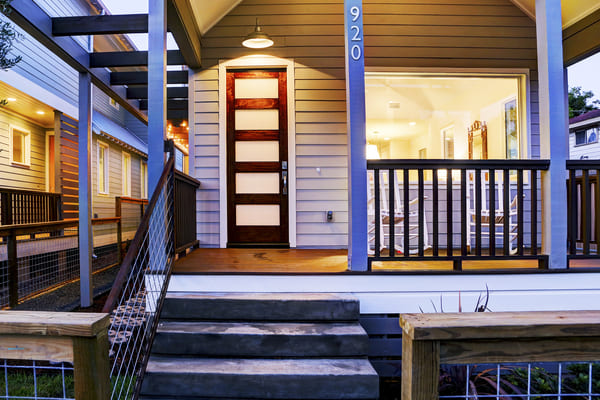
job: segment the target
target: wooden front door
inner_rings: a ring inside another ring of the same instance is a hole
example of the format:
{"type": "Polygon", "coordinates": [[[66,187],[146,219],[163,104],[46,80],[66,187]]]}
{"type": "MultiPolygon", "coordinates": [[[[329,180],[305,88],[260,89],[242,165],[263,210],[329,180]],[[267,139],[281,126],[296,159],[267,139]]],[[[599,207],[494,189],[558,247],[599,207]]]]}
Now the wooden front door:
{"type": "Polygon", "coordinates": [[[288,213],[288,160],[287,137],[287,83],[285,70],[255,70],[243,71],[237,70],[227,72],[227,140],[228,246],[289,246],[288,213]]]}

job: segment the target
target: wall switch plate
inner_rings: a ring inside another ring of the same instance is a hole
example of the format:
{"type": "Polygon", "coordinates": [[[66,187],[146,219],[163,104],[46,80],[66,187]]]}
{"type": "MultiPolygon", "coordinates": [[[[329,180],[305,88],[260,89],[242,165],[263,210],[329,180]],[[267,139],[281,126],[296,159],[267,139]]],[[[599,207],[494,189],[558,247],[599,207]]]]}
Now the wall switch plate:
{"type": "Polygon", "coordinates": [[[327,211],[326,214],[326,218],[327,222],[333,222],[333,211],[327,211]]]}

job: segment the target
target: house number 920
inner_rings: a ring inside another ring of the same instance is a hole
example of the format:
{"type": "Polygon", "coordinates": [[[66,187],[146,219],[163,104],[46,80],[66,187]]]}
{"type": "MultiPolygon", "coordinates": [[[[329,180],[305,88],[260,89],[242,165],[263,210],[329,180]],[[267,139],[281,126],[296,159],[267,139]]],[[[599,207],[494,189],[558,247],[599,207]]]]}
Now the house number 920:
{"type": "MultiPolygon", "coordinates": [[[[350,53],[351,57],[354,61],[358,61],[362,55],[361,47],[357,44],[352,43],[354,42],[358,42],[362,41],[361,32],[360,27],[356,25],[350,25],[351,42],[351,46],[350,53]]],[[[352,22],[356,22],[360,16],[360,8],[355,6],[350,8],[350,13],[352,17],[352,22]]]]}

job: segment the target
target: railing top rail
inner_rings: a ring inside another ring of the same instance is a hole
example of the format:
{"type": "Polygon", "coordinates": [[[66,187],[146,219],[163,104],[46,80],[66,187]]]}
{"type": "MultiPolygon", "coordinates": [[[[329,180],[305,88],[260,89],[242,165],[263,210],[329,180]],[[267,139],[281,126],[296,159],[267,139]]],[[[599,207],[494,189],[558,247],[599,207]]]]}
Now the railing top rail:
{"type": "Polygon", "coordinates": [[[9,236],[13,234],[20,235],[42,232],[46,232],[50,230],[55,230],[73,227],[77,227],[79,223],[78,219],[64,219],[66,220],[58,221],[45,222],[26,224],[17,224],[0,226],[0,237],[5,236],[9,236]]]}
{"type": "Polygon", "coordinates": [[[479,312],[465,313],[406,314],[400,315],[400,324],[404,333],[415,340],[441,340],[511,338],[532,338],[586,336],[600,336],[600,311],[543,311],[541,312],[503,312],[483,313],[479,312]]]}
{"type": "Polygon", "coordinates": [[[57,312],[29,311],[14,311],[0,311],[0,334],[9,334],[51,336],[61,336],[94,337],[106,330],[110,322],[109,315],[104,313],[57,312]]]}
{"type": "Polygon", "coordinates": [[[121,217],[117,216],[115,217],[93,218],[91,221],[92,225],[100,225],[113,224],[118,223],[121,219],[121,217]]]}
{"type": "Polygon", "coordinates": [[[38,195],[57,196],[61,196],[61,193],[54,192],[50,192],[31,190],[20,189],[8,188],[4,188],[0,187],[0,193],[7,193],[28,194],[38,195]]]}
{"type": "Polygon", "coordinates": [[[502,160],[498,159],[490,160],[458,160],[436,159],[384,159],[380,160],[367,160],[367,169],[463,169],[486,170],[490,169],[505,170],[528,170],[532,169],[545,170],[549,168],[550,160],[531,160],[527,159],[519,160],[502,160]]]}
{"type": "Polygon", "coordinates": [[[161,190],[157,190],[163,187],[166,183],[170,173],[173,169],[174,163],[174,158],[170,157],[164,168],[155,190],[146,209],[130,246],[121,265],[103,309],[103,312],[111,312],[116,306],[120,294],[131,270],[133,263],[138,252],[142,245],[144,238],[144,233],[149,224],[150,218],[159,198],[161,190]]]}
{"type": "Polygon", "coordinates": [[[148,204],[148,199],[135,198],[129,197],[123,197],[117,196],[116,199],[121,199],[119,200],[123,203],[138,204],[148,204]]]}
{"type": "Polygon", "coordinates": [[[600,169],[600,160],[566,160],[566,168],[569,169],[600,169]]]}
{"type": "Polygon", "coordinates": [[[176,170],[175,171],[175,175],[178,180],[180,180],[184,181],[197,188],[201,185],[200,181],[199,181],[192,177],[180,171],[176,170]]]}

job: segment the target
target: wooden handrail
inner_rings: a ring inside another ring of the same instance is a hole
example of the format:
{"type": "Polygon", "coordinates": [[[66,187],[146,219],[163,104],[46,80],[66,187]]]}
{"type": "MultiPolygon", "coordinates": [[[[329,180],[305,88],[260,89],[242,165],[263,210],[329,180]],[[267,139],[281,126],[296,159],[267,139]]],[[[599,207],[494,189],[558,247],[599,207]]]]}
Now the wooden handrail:
{"type": "Polygon", "coordinates": [[[74,370],[75,398],[88,400],[107,400],[110,396],[110,384],[108,327],[110,323],[109,314],[91,313],[66,313],[15,311],[0,311],[0,358],[18,360],[44,360],[73,363],[74,370]]]}
{"type": "Polygon", "coordinates": [[[92,225],[98,225],[115,224],[120,222],[121,221],[121,217],[119,216],[115,216],[117,217],[113,217],[93,218],[91,221],[92,225]]]}
{"type": "Polygon", "coordinates": [[[477,170],[498,169],[521,170],[528,170],[532,169],[541,170],[547,170],[550,164],[550,160],[534,160],[530,159],[510,160],[471,160],[427,159],[383,159],[379,160],[367,160],[367,169],[392,169],[396,168],[407,169],[472,169],[477,170]]]}
{"type": "Polygon", "coordinates": [[[562,311],[560,312],[509,312],[473,313],[404,314],[399,318],[402,329],[402,400],[433,400],[438,398],[439,370],[440,364],[469,364],[488,363],[594,361],[600,358],[600,311],[562,311]]]}
{"type": "Polygon", "coordinates": [[[0,226],[0,237],[15,235],[22,235],[46,232],[53,230],[59,230],[71,227],[78,227],[78,219],[67,219],[60,221],[26,224],[17,224],[0,226]]]}
{"type": "Polygon", "coordinates": [[[148,204],[148,199],[135,198],[129,197],[120,197],[118,196],[114,198],[117,199],[121,199],[119,200],[123,203],[134,204],[148,204]]]}
{"type": "Polygon", "coordinates": [[[44,195],[56,197],[60,197],[62,193],[54,192],[48,192],[42,191],[28,190],[9,188],[0,188],[0,193],[12,193],[25,194],[40,195],[44,195]]]}
{"type": "Polygon", "coordinates": [[[174,162],[174,158],[170,157],[164,168],[155,190],[143,216],[137,231],[121,265],[103,309],[103,312],[111,313],[116,306],[120,294],[126,282],[136,257],[141,247],[144,240],[145,232],[148,227],[151,215],[158,201],[160,195],[161,189],[166,183],[173,170],[174,162]]]}
{"type": "Polygon", "coordinates": [[[201,185],[200,181],[180,171],[176,170],[175,169],[174,173],[177,180],[186,182],[187,183],[197,188],[201,185]]]}

